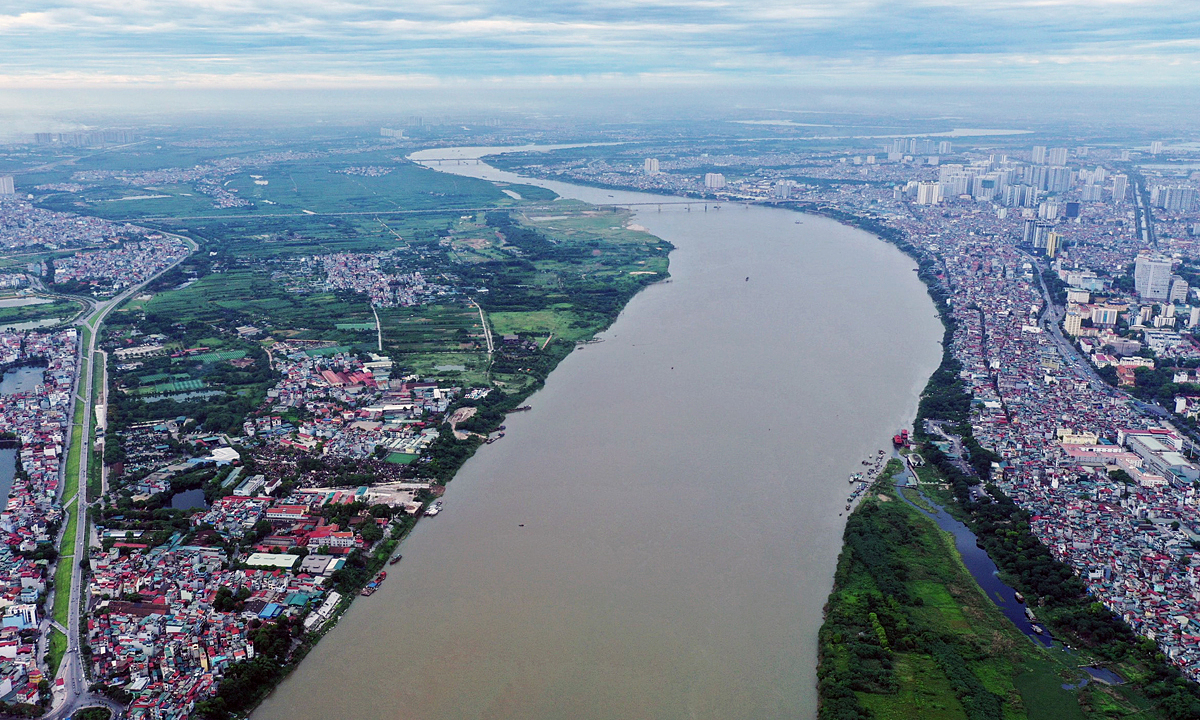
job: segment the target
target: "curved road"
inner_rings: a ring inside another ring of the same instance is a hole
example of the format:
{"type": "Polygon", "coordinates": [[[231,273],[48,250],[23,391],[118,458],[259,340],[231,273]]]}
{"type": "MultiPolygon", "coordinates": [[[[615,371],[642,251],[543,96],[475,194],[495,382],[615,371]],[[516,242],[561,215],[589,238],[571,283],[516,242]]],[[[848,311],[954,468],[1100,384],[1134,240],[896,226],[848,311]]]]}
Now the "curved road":
{"type": "MultiPolygon", "coordinates": [[[[106,316],[147,284],[190,257],[190,253],[140,284],[130,288],[108,301],[97,302],[91,312],[76,324],[92,329],[87,349],[81,346],[77,366],[82,367],[82,358],[89,358],[88,375],[77,379],[76,401],[84,404],[80,452],[78,487],[75,497],[64,506],[64,511],[76,513],[76,534],[73,554],[69,561],[73,564],[67,633],[67,647],[56,679],[64,681],[62,689],[55,689],[51,710],[43,717],[47,720],[56,720],[69,717],[84,707],[100,705],[107,707],[118,717],[124,710],[123,706],[88,690],[88,680],[80,653],[80,638],[83,573],[79,571],[78,563],[88,553],[86,510],[99,499],[94,497],[88,503],[86,493],[89,462],[91,428],[94,421],[95,391],[92,381],[93,363],[98,360],[96,347],[100,329],[106,316]]],[[[199,248],[194,242],[182,236],[172,235],[188,244],[193,253],[199,248]]],[[[71,433],[67,432],[68,452],[71,433]]]]}

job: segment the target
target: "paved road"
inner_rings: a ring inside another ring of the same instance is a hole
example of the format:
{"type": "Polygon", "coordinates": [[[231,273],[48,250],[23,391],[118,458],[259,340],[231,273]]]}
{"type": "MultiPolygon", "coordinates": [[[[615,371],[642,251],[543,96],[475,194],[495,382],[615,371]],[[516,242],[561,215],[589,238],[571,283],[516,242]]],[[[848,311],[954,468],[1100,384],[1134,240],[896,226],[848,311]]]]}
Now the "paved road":
{"type": "Polygon", "coordinates": [[[1088,382],[1094,390],[1104,393],[1112,397],[1119,397],[1124,395],[1100,378],[1090,362],[1082,358],[1075,346],[1062,335],[1061,324],[1065,309],[1055,304],[1049,292],[1041,273],[1041,269],[1034,256],[1024,255],[1034,266],[1046,309],[1042,316],[1042,327],[1049,335],[1058,348],[1063,359],[1074,372],[1088,382]]]}
{"type": "MultiPolygon", "coordinates": [[[[77,379],[77,402],[83,402],[86,410],[83,414],[77,496],[70,512],[77,513],[76,532],[73,557],[64,560],[72,563],[71,595],[66,636],[68,645],[56,679],[63,682],[62,691],[56,689],[51,711],[44,716],[48,720],[57,720],[68,717],[81,708],[97,705],[109,707],[117,717],[125,708],[101,695],[88,691],[88,680],[80,653],[80,643],[83,588],[82,583],[83,573],[79,571],[78,562],[88,554],[88,538],[86,516],[87,509],[99,499],[86,497],[89,455],[92,450],[90,439],[92,425],[95,420],[94,388],[91,381],[94,362],[106,362],[106,355],[96,349],[101,326],[107,314],[152,281],[184,260],[186,256],[144,282],[128,289],[111,300],[100,302],[77,324],[93,328],[88,345],[80,348],[80,359],[89,358],[88,374],[77,379]]],[[[198,248],[192,241],[181,237],[194,251],[198,248]]],[[[106,390],[102,390],[102,399],[107,399],[106,390]]],[[[68,432],[68,444],[71,436],[68,432]]]]}

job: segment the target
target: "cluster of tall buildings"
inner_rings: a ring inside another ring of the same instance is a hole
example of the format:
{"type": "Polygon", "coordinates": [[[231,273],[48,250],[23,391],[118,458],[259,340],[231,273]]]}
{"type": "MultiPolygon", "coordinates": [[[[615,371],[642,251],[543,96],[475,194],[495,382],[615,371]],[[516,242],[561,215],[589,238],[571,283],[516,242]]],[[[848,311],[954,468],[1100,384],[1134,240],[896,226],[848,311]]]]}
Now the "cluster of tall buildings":
{"type": "Polygon", "coordinates": [[[1158,186],[1152,188],[1150,201],[1154,207],[1174,212],[1190,212],[1197,207],[1198,193],[1196,188],[1184,186],[1158,186]]]}
{"type": "Polygon", "coordinates": [[[1031,162],[1035,164],[1057,166],[1062,166],[1066,165],[1068,157],[1068,148],[1048,148],[1044,146],[1033,146],[1031,154],[1031,162]]]}
{"type": "Polygon", "coordinates": [[[14,178],[11,176],[0,176],[0,195],[11,195],[15,194],[14,178]]]}
{"type": "Polygon", "coordinates": [[[124,130],[117,129],[100,131],[57,133],[34,133],[35,143],[41,145],[58,144],[68,146],[83,147],[110,144],[120,144],[133,142],[137,137],[132,130],[124,130]]]}
{"type": "Polygon", "coordinates": [[[948,141],[935,141],[927,139],[911,138],[898,138],[883,147],[883,151],[887,156],[889,161],[899,161],[906,155],[913,156],[919,155],[934,156],[950,155],[952,151],[952,143],[948,141]]]}
{"type": "Polygon", "coordinates": [[[1062,235],[1054,231],[1055,224],[1048,220],[1043,219],[1025,218],[1023,226],[1022,243],[1044,252],[1046,256],[1051,258],[1055,257],[1062,248],[1062,235]]]}
{"type": "MultiPolygon", "coordinates": [[[[911,182],[905,190],[920,205],[930,205],[954,198],[968,198],[975,201],[995,203],[1007,207],[1040,207],[1047,195],[1059,195],[1079,188],[1082,202],[1122,202],[1128,193],[1128,178],[1124,175],[1111,175],[1101,166],[1075,170],[1067,166],[1068,149],[1037,146],[1031,154],[1032,163],[1011,160],[1007,155],[997,154],[967,164],[953,163],[939,165],[937,182],[911,182]]],[[[1173,208],[1190,208],[1200,200],[1192,188],[1163,188],[1161,202],[1173,208]]]]}

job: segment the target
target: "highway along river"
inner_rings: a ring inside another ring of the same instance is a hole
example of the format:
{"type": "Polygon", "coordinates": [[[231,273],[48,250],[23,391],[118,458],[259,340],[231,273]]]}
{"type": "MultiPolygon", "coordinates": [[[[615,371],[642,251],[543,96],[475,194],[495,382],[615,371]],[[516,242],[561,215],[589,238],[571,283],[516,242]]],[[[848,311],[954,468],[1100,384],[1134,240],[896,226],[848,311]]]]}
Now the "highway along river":
{"type": "MultiPolygon", "coordinates": [[[[635,221],[677,247],[670,257],[671,280],[640,292],[598,343],[572,353],[529,401],[533,411],[510,415],[504,440],[480,449],[448,487],[443,514],[420,522],[380,592],[359,601],[255,714],[255,720],[310,718],[416,719],[810,718],[816,715],[816,638],[840,546],[849,475],[913,419],[920,390],[940,359],[941,325],[909,258],[866,232],[785,210],[727,204],[720,211],[662,207],[639,211],[635,221]]],[[[537,181],[564,196],[599,203],[649,201],[668,198],[537,181]]],[[[443,171],[513,182],[532,182],[482,165],[445,165],[443,171]]],[[[496,148],[435,149],[429,157],[492,155],[496,148]]]]}

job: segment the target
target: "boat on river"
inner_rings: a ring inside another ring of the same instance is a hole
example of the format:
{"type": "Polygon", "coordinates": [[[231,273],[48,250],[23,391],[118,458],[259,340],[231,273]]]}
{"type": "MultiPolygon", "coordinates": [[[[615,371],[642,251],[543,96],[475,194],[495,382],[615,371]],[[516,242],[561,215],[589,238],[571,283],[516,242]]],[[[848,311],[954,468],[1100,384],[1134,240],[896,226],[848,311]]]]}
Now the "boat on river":
{"type": "Polygon", "coordinates": [[[401,560],[403,556],[400,554],[398,554],[392,558],[388,563],[393,565],[397,563],[401,560]]]}
{"type": "Polygon", "coordinates": [[[443,503],[440,501],[436,501],[425,510],[424,515],[430,517],[434,516],[440,513],[443,503]]]}

